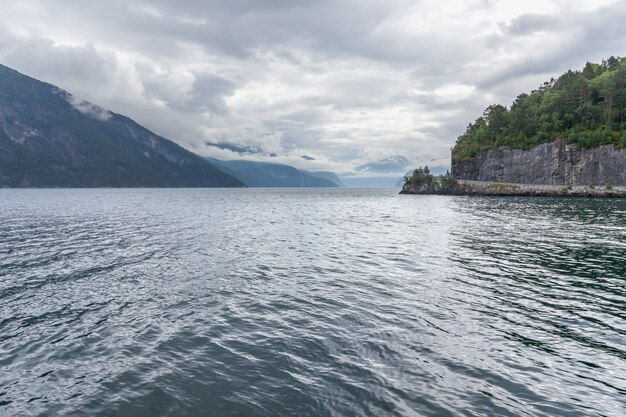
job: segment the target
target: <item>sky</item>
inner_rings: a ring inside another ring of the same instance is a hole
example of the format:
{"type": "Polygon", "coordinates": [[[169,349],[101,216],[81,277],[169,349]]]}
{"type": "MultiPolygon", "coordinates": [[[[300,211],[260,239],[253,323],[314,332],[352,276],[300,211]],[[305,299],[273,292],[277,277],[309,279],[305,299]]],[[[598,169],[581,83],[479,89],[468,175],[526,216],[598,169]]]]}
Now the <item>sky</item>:
{"type": "Polygon", "coordinates": [[[484,108],[493,103],[510,104],[515,97],[570,69],[581,69],[587,61],[598,62],[612,55],[626,56],[626,0],[449,0],[444,2],[427,0],[216,0],[112,0],[102,1],[36,0],[0,1],[0,62],[28,75],[57,85],[78,97],[130,117],[159,134],[199,154],[224,159],[247,159],[285,163],[307,170],[332,170],[344,178],[397,177],[418,166],[450,167],[450,149],[469,123],[481,115],[484,108]]]}

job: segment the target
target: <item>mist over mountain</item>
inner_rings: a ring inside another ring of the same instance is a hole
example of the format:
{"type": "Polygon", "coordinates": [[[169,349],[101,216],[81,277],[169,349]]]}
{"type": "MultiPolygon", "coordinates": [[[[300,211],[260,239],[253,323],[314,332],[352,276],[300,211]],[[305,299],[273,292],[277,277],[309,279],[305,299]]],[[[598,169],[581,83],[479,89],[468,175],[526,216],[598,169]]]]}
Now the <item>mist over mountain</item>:
{"type": "Polygon", "coordinates": [[[223,172],[201,157],[154,133],[128,118],[79,99],[56,86],[36,80],[0,64],[0,187],[243,187],[243,182],[223,172]]]}
{"type": "Polygon", "coordinates": [[[313,176],[329,180],[337,185],[337,186],[342,187],[346,187],[345,183],[333,172],[331,171],[312,171],[300,170],[303,172],[313,176]]]}
{"type": "Polygon", "coordinates": [[[212,158],[205,158],[225,172],[233,176],[251,187],[338,187],[343,185],[340,179],[333,172],[311,172],[300,170],[288,165],[272,163],[241,160],[220,160],[212,158]]]}

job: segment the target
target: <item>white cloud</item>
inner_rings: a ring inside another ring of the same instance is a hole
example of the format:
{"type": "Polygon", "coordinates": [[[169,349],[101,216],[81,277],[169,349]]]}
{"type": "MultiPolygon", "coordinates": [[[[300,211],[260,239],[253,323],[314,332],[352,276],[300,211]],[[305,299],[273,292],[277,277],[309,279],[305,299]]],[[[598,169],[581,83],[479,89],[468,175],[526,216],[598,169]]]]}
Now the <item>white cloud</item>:
{"type": "MultiPolygon", "coordinates": [[[[55,84],[88,101],[129,116],[153,130],[200,154],[226,157],[234,152],[205,145],[218,142],[261,150],[245,157],[293,164],[306,169],[329,169],[345,173],[357,173],[357,168],[402,156],[408,165],[448,163],[450,147],[467,124],[482,113],[482,109],[496,101],[508,105],[517,95],[570,68],[581,68],[587,60],[596,61],[611,55],[626,55],[626,32],[622,31],[626,13],[625,0],[530,0],[525,2],[480,0],[442,2],[433,0],[394,0],[386,1],[341,0],[200,1],[153,0],[86,2],[27,0],[18,2],[0,0],[0,62],[27,74],[55,84]],[[302,154],[314,156],[315,160],[302,160],[302,154]]],[[[77,103],[79,110],[100,114],[77,103]]]]}
{"type": "Polygon", "coordinates": [[[94,118],[101,121],[106,121],[112,118],[112,114],[110,111],[88,102],[80,99],[72,95],[68,95],[66,98],[69,103],[78,111],[86,115],[94,118]]]}

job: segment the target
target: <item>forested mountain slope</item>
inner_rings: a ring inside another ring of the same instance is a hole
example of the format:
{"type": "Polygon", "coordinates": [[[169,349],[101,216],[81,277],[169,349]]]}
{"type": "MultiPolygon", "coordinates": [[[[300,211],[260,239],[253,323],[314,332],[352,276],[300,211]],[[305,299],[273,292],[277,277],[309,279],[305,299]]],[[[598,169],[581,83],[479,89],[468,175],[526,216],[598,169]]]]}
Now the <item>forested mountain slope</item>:
{"type": "Polygon", "coordinates": [[[452,151],[453,162],[475,158],[479,153],[504,145],[516,149],[529,149],[539,144],[550,142],[563,138],[568,144],[576,144],[580,149],[612,144],[617,148],[626,148],[626,58],[611,57],[599,64],[589,63],[580,71],[569,71],[559,77],[551,80],[529,94],[520,94],[509,108],[499,104],[490,105],[479,118],[468,126],[464,134],[459,137],[452,151]]]}
{"type": "Polygon", "coordinates": [[[130,119],[76,98],[55,86],[33,79],[0,64],[0,187],[244,187],[241,181],[223,172],[201,157],[152,132],[130,119]]]}

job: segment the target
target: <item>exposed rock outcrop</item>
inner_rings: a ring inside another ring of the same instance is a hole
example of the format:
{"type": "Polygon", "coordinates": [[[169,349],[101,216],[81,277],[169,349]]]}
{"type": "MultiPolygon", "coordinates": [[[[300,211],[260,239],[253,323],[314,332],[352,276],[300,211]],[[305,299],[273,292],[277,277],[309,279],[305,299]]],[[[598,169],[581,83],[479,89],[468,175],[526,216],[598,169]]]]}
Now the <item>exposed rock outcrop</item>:
{"type": "Polygon", "coordinates": [[[468,195],[468,187],[463,184],[459,183],[444,185],[437,182],[419,185],[414,183],[409,182],[404,184],[399,194],[427,194],[450,195],[468,195]]]}
{"type": "Polygon", "coordinates": [[[473,159],[452,162],[452,174],[456,180],[465,180],[506,183],[553,185],[602,185],[608,183],[614,185],[626,185],[626,149],[617,149],[612,145],[607,145],[586,149],[580,149],[575,145],[566,144],[564,140],[558,140],[550,143],[541,144],[529,150],[512,149],[506,146],[495,148],[479,154],[473,159]]]}
{"type": "Polygon", "coordinates": [[[626,186],[575,186],[553,185],[525,184],[502,183],[471,181],[461,181],[445,186],[436,183],[432,184],[417,185],[412,183],[405,184],[400,194],[426,194],[449,195],[469,195],[492,196],[528,196],[551,197],[578,197],[601,198],[626,198],[626,186]]]}

